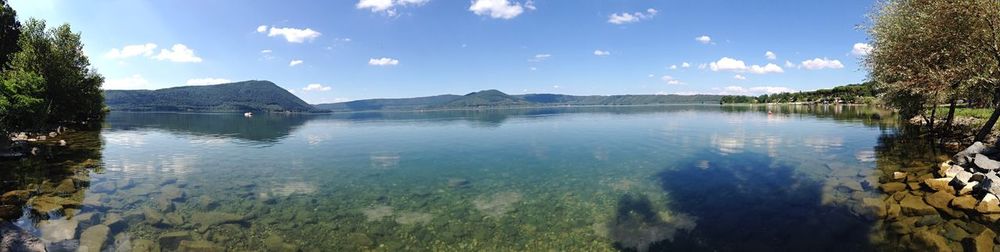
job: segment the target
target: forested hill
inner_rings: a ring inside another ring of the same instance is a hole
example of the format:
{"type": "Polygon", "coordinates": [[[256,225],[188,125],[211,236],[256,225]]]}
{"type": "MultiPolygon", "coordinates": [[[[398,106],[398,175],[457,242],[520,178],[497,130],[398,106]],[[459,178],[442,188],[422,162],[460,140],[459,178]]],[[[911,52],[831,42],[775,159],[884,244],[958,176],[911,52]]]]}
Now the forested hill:
{"type": "Polygon", "coordinates": [[[306,112],[315,111],[314,107],[284,89],[269,81],[254,80],[233,83],[203,86],[190,86],[178,87],[155,90],[104,90],[105,104],[113,111],[180,111],[203,112],[235,112],[260,111],[280,112],[284,111],[295,112],[306,112]]]}
{"type": "Polygon", "coordinates": [[[409,110],[432,109],[496,108],[509,107],[556,106],[567,105],[578,106],[611,105],[646,105],[669,104],[718,104],[723,96],[715,95],[624,95],[602,96],[579,96],[555,94],[541,94],[509,95],[497,90],[487,90],[461,95],[444,95],[425,97],[393,99],[372,99],[338,103],[320,104],[316,105],[317,109],[335,111],[409,110]]]}

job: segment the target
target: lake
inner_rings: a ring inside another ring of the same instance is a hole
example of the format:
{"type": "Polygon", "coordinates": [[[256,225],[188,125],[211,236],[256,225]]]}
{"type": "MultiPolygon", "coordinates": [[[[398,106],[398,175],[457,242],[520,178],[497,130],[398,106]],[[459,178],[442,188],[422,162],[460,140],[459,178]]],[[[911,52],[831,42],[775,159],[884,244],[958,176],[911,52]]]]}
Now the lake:
{"type": "MultiPolygon", "coordinates": [[[[884,202],[892,198],[878,188],[894,170],[904,167],[934,167],[943,157],[905,133],[891,112],[860,106],[748,106],[680,105],[645,107],[607,107],[332,114],[327,115],[259,114],[249,118],[236,114],[134,113],[111,112],[99,131],[65,134],[70,148],[54,149],[51,159],[1,163],[12,173],[4,178],[3,191],[27,190],[32,197],[19,211],[15,225],[43,238],[51,249],[72,249],[83,245],[108,249],[125,248],[264,250],[275,251],[438,250],[603,251],[626,250],[802,251],[807,250],[861,251],[903,247],[921,231],[953,225],[969,231],[978,223],[939,216],[937,221],[903,222],[901,217],[886,217],[884,202]],[[108,230],[87,231],[98,225],[108,230]]],[[[960,238],[945,235],[950,247],[961,249],[960,238]]]]}

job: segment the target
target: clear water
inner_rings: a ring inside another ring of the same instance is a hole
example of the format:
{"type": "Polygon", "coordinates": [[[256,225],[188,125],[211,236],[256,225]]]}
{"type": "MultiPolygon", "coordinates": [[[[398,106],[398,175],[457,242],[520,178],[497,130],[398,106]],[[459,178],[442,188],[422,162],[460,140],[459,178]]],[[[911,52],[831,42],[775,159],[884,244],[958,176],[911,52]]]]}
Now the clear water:
{"type": "MultiPolygon", "coordinates": [[[[82,172],[33,172],[23,166],[44,166],[37,162],[22,162],[4,191],[26,186],[41,194],[69,176],[81,181],[74,196],[85,204],[46,215],[34,214],[29,203],[17,224],[45,238],[63,227],[52,223],[68,219],[79,223],[70,239],[49,239],[50,246],[77,247],[82,231],[118,214],[123,219],[102,244],[106,250],[151,243],[167,251],[179,247],[170,235],[230,250],[272,250],[337,251],[368,250],[560,250],[583,251],[626,250],[716,250],[720,251],[775,250],[871,250],[882,244],[881,221],[866,215],[859,205],[863,198],[886,199],[877,189],[881,166],[900,164],[888,151],[900,134],[890,113],[867,107],[838,106],[730,107],[694,105],[684,106],[334,114],[330,115],[256,115],[249,119],[237,114],[111,113],[98,134],[78,133],[69,141],[78,155],[65,162],[50,161],[46,167],[60,167],[91,159],[97,168],[82,172]]],[[[933,161],[933,154],[909,155],[910,159],[933,161]]]]}

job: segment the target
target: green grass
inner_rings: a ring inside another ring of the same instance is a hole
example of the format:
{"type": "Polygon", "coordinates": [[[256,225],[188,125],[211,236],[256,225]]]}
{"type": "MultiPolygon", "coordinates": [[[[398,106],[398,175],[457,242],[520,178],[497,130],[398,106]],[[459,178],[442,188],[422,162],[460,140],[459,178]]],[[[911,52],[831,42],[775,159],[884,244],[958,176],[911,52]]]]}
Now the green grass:
{"type": "MultiPolygon", "coordinates": [[[[993,111],[993,108],[956,108],[955,115],[957,117],[969,117],[981,119],[988,119],[993,111]]],[[[941,118],[947,117],[948,109],[947,107],[939,107],[936,113],[936,117],[941,118]]]]}

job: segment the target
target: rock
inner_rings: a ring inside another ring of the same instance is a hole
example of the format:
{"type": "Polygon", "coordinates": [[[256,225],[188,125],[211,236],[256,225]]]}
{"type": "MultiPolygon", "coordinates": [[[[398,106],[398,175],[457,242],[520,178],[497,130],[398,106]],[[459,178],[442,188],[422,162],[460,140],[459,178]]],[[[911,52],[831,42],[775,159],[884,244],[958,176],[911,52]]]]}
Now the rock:
{"type": "Polygon", "coordinates": [[[39,141],[45,141],[47,140],[47,136],[43,135],[42,136],[38,136],[37,139],[39,141]]]}
{"type": "Polygon", "coordinates": [[[131,252],[159,252],[160,248],[159,247],[155,245],[153,241],[144,239],[136,239],[131,242],[132,244],[131,252]]]}
{"type": "Polygon", "coordinates": [[[962,186],[970,182],[972,177],[975,174],[970,172],[963,170],[961,171],[960,171],[955,174],[953,182],[960,182],[962,186]]]}
{"type": "Polygon", "coordinates": [[[67,196],[71,195],[77,191],[77,187],[72,179],[66,178],[68,179],[63,179],[54,190],[54,194],[55,193],[62,196],[67,196]]]}
{"type": "Polygon", "coordinates": [[[74,201],[70,199],[60,197],[50,196],[40,196],[32,199],[30,204],[32,211],[40,215],[47,216],[51,214],[61,214],[64,207],[78,207],[82,205],[82,203],[74,201]]]}
{"type": "Polygon", "coordinates": [[[882,218],[887,215],[887,209],[885,203],[881,200],[877,198],[863,198],[861,202],[862,207],[865,213],[864,214],[868,216],[882,218]]]}
{"type": "Polygon", "coordinates": [[[42,239],[48,242],[57,242],[67,240],[74,239],[79,223],[75,220],[43,220],[38,222],[37,226],[42,235],[42,239]]]}
{"type": "Polygon", "coordinates": [[[996,236],[995,232],[989,229],[986,229],[977,235],[970,237],[966,238],[963,242],[966,251],[985,252],[990,252],[994,251],[994,243],[993,241],[996,236]]]}
{"type": "Polygon", "coordinates": [[[963,196],[957,197],[952,200],[950,204],[953,207],[958,209],[967,210],[974,210],[978,201],[975,198],[970,195],[965,195],[963,196]]]}
{"type": "Polygon", "coordinates": [[[898,171],[892,173],[892,179],[897,181],[905,179],[907,175],[903,172],[898,172],[898,171]]]}
{"type": "Polygon", "coordinates": [[[925,203],[921,197],[909,195],[900,200],[900,206],[903,214],[910,216],[937,215],[937,210],[933,207],[925,203]]]}
{"type": "Polygon", "coordinates": [[[81,235],[80,240],[80,246],[78,251],[95,252],[100,252],[107,241],[110,230],[109,226],[101,225],[96,225],[86,229],[81,235]]]}
{"type": "Polygon", "coordinates": [[[104,183],[100,183],[92,185],[89,189],[91,192],[100,193],[109,193],[115,191],[115,186],[114,182],[102,182],[104,183]]]}
{"type": "Polygon", "coordinates": [[[969,233],[957,225],[961,225],[959,223],[952,221],[953,222],[948,222],[941,226],[945,229],[943,234],[946,239],[953,241],[957,241],[959,242],[966,238],[969,234],[969,233]]]}
{"type": "Polygon", "coordinates": [[[207,195],[203,195],[198,198],[197,204],[198,206],[199,207],[206,210],[210,210],[215,207],[218,206],[217,201],[213,198],[207,195]]]}
{"type": "Polygon", "coordinates": [[[961,166],[955,165],[951,165],[948,169],[944,170],[940,175],[943,177],[956,177],[959,173],[966,172],[961,166]]]}
{"type": "Polygon", "coordinates": [[[57,133],[55,132],[51,132],[47,135],[50,137],[56,137],[57,135],[57,133]]]}
{"type": "Polygon", "coordinates": [[[112,251],[120,251],[125,252],[132,251],[133,246],[131,242],[131,235],[124,233],[119,233],[114,236],[112,247],[108,248],[112,251]]]}
{"type": "Polygon", "coordinates": [[[952,251],[948,244],[947,240],[943,237],[930,231],[926,230],[922,230],[914,233],[912,239],[913,244],[916,248],[911,248],[920,251],[946,251],[948,252],[952,251]]]}
{"type": "Polygon", "coordinates": [[[221,251],[225,250],[222,247],[218,246],[211,242],[202,240],[196,241],[182,240],[179,245],[178,251],[183,252],[210,252],[221,251]]]}
{"type": "Polygon", "coordinates": [[[5,251],[15,251],[38,252],[47,251],[47,250],[43,241],[29,232],[22,229],[8,222],[0,222],[0,250],[5,251]]]}
{"type": "Polygon", "coordinates": [[[184,194],[182,190],[179,188],[175,186],[169,185],[171,186],[166,186],[161,189],[161,196],[171,201],[175,201],[179,199],[183,198],[184,194]]]}
{"type": "Polygon", "coordinates": [[[467,179],[457,178],[449,178],[447,183],[449,187],[454,188],[462,188],[467,187],[471,184],[470,183],[467,179]]]}
{"type": "Polygon", "coordinates": [[[164,249],[169,251],[173,251],[178,249],[182,241],[188,240],[192,239],[190,233],[186,231],[180,231],[176,232],[172,232],[164,234],[159,237],[159,245],[164,249]]]}
{"type": "Polygon", "coordinates": [[[109,213],[104,216],[104,221],[103,219],[102,225],[108,226],[113,232],[119,232],[123,230],[127,227],[127,223],[119,213],[109,213]]]}
{"type": "Polygon", "coordinates": [[[0,221],[13,221],[19,219],[23,214],[22,207],[15,205],[0,205],[0,221]]]}
{"type": "Polygon", "coordinates": [[[996,194],[1000,193],[1000,178],[995,174],[991,173],[985,175],[985,179],[981,181],[973,188],[973,192],[981,194],[990,193],[996,194]]]}
{"type": "Polygon", "coordinates": [[[198,231],[203,233],[209,228],[213,226],[225,223],[240,222],[244,220],[244,216],[236,214],[228,213],[216,212],[197,212],[191,215],[191,222],[199,225],[198,231]]]}
{"type": "Polygon", "coordinates": [[[930,188],[935,191],[942,191],[947,192],[954,195],[956,191],[955,188],[950,185],[952,179],[948,178],[938,178],[934,179],[930,179],[924,180],[924,184],[930,188]]]}
{"type": "Polygon", "coordinates": [[[164,219],[166,223],[172,226],[180,226],[184,224],[184,220],[182,216],[176,212],[172,212],[165,215],[164,219]]]}
{"type": "Polygon", "coordinates": [[[863,191],[863,188],[860,182],[857,181],[852,179],[843,179],[840,181],[840,185],[845,188],[846,188],[851,191],[863,191]]]}
{"type": "Polygon", "coordinates": [[[285,243],[283,239],[279,236],[274,234],[270,234],[264,241],[265,248],[269,251],[293,252],[298,251],[297,247],[293,245],[285,243]]]}
{"type": "Polygon", "coordinates": [[[988,171],[992,171],[1000,169],[1000,162],[991,159],[985,155],[981,154],[976,154],[974,157],[974,163],[976,167],[982,170],[988,171]]]}
{"type": "Polygon", "coordinates": [[[1000,199],[995,195],[990,193],[985,195],[984,197],[975,208],[977,212],[984,213],[989,213],[991,214],[996,213],[1000,213],[1000,199]]]}
{"type": "Polygon", "coordinates": [[[943,191],[939,191],[925,197],[925,201],[930,205],[941,210],[950,211],[949,204],[955,197],[953,194],[943,191]]]}
{"type": "Polygon", "coordinates": [[[971,181],[959,190],[958,195],[969,195],[973,192],[975,188],[975,187],[980,183],[975,181],[971,181]]]}
{"type": "Polygon", "coordinates": [[[970,177],[969,181],[981,182],[985,180],[985,178],[986,178],[984,174],[976,173],[970,177]]]}
{"type": "Polygon", "coordinates": [[[882,191],[886,193],[892,193],[905,190],[907,185],[899,182],[889,182],[891,183],[886,183],[882,184],[879,186],[882,191]]]}
{"type": "Polygon", "coordinates": [[[99,193],[92,193],[90,194],[89,194],[83,199],[82,204],[87,207],[99,208],[103,208],[104,206],[103,201],[105,194],[99,193]]]}
{"type": "Polygon", "coordinates": [[[31,192],[27,190],[15,190],[11,191],[3,193],[5,194],[0,195],[0,203],[9,204],[22,204],[26,202],[31,197],[31,192]]]}
{"type": "Polygon", "coordinates": [[[964,150],[954,155],[953,158],[958,165],[964,165],[972,161],[972,157],[977,154],[986,152],[988,148],[984,144],[980,142],[976,142],[964,150]]]}
{"type": "Polygon", "coordinates": [[[944,222],[945,221],[941,215],[935,214],[933,215],[925,215],[917,217],[917,220],[915,224],[916,227],[933,226],[935,226],[944,222]]]}
{"type": "MultiPolygon", "coordinates": [[[[915,182],[907,182],[907,188],[912,191],[917,191],[921,190],[921,183],[915,182]]],[[[927,179],[931,179],[933,178],[929,178],[927,179]]]]}
{"type": "Polygon", "coordinates": [[[156,210],[152,208],[147,207],[143,207],[142,211],[145,221],[146,222],[152,225],[155,225],[161,223],[163,219],[163,214],[156,210]]]}
{"type": "Polygon", "coordinates": [[[889,204],[888,203],[887,212],[887,217],[890,219],[898,219],[901,215],[901,207],[894,201],[889,204]]]}

